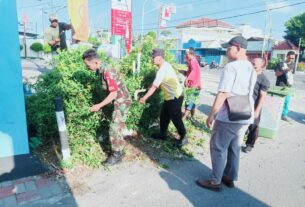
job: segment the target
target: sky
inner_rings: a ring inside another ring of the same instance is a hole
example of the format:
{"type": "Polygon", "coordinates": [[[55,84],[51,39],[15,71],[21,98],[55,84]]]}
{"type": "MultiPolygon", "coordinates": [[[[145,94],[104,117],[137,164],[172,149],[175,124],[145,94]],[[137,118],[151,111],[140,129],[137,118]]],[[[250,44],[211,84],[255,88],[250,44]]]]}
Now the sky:
{"type": "MultiPolygon", "coordinates": [[[[192,19],[197,19],[203,17],[218,19],[223,19],[225,22],[237,27],[241,24],[247,23],[255,28],[264,29],[265,26],[266,12],[262,10],[270,9],[271,25],[272,37],[281,38],[285,35],[285,28],[284,24],[292,17],[305,12],[305,0],[254,0],[250,1],[238,0],[153,0],[146,0],[144,11],[144,34],[150,30],[156,30],[158,21],[159,9],[162,4],[172,4],[176,5],[177,13],[172,15],[171,20],[167,22],[168,29],[175,33],[175,26],[185,21],[192,19]],[[303,3],[295,6],[288,6],[296,3],[303,3]],[[256,12],[261,12],[251,15],[243,15],[256,12]],[[279,7],[284,7],[280,9],[275,9],[279,7]]],[[[67,7],[67,0],[17,0],[17,5],[18,19],[21,23],[25,13],[28,17],[29,25],[29,32],[34,32],[42,33],[42,27],[46,28],[49,24],[48,17],[52,12],[56,12],[60,21],[65,22],[69,22],[67,7]]],[[[88,0],[89,4],[89,10],[90,32],[102,29],[111,29],[111,0],[88,0]]],[[[141,33],[141,19],[144,0],[132,0],[133,24],[133,33],[137,34],[141,33]]]]}

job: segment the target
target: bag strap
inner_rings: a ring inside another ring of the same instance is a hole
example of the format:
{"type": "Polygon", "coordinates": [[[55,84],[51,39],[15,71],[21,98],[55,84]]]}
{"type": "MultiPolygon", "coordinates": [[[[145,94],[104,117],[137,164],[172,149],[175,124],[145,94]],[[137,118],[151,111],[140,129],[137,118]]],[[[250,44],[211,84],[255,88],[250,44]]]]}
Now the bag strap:
{"type": "Polygon", "coordinates": [[[249,83],[250,81],[249,88],[249,92],[248,95],[250,99],[250,95],[252,83],[253,74],[255,71],[252,67],[252,71],[250,76],[250,80],[249,83]]]}

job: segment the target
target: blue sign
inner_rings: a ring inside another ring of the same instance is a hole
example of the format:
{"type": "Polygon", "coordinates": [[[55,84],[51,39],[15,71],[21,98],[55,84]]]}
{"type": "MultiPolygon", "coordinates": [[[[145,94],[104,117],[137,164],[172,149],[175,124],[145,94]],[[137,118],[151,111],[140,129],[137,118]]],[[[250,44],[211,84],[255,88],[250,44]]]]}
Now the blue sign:
{"type": "Polygon", "coordinates": [[[191,47],[195,49],[200,48],[202,47],[201,42],[198,42],[193,39],[190,39],[187,43],[183,43],[183,49],[189,49],[191,47]]]}
{"type": "Polygon", "coordinates": [[[0,68],[0,157],[4,157],[29,153],[29,149],[26,124],[25,106],[22,81],[22,75],[18,31],[18,25],[16,5],[16,1],[6,0],[0,0],[0,17],[1,21],[0,40],[1,49],[0,68]]]}

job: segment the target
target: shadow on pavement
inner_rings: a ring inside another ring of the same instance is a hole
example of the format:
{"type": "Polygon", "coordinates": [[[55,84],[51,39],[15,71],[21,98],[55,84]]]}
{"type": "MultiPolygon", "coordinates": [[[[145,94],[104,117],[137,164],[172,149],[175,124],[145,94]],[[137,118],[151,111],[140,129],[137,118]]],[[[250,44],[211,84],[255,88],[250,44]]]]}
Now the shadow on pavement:
{"type": "MultiPolygon", "coordinates": [[[[251,207],[267,207],[268,205],[258,199],[238,188],[229,189],[223,186],[223,192],[213,192],[197,186],[196,181],[199,178],[209,179],[211,169],[198,160],[193,158],[191,159],[182,158],[178,159],[172,159],[164,158],[160,149],[154,147],[155,143],[150,147],[140,145],[131,139],[128,141],[145,154],[155,163],[164,169],[159,171],[160,177],[167,183],[168,187],[171,191],[165,197],[169,200],[160,201],[170,207],[173,206],[182,206],[207,207],[211,206],[216,207],[242,207],[246,206],[251,207]],[[179,203],[180,198],[175,198],[176,194],[172,191],[177,191],[183,195],[187,199],[186,203],[179,203]]],[[[158,143],[163,141],[154,141],[158,143]]]]}
{"type": "Polygon", "coordinates": [[[200,104],[202,105],[199,105],[197,109],[203,113],[208,116],[211,109],[211,106],[204,104],[200,104]]]}
{"type": "Polygon", "coordinates": [[[195,207],[209,206],[218,207],[242,207],[246,206],[251,207],[264,207],[268,206],[268,205],[247,193],[242,190],[237,188],[231,189],[227,188],[223,186],[223,190],[220,192],[213,192],[202,188],[198,186],[195,182],[198,178],[208,179],[211,172],[210,168],[200,162],[200,161],[197,160],[193,161],[181,161],[173,164],[165,171],[160,172],[160,176],[166,181],[170,189],[172,190],[181,192],[189,201],[195,207]]]}
{"type": "Polygon", "coordinates": [[[297,122],[301,124],[305,124],[305,114],[293,111],[290,111],[288,115],[289,117],[290,118],[297,122]]]}

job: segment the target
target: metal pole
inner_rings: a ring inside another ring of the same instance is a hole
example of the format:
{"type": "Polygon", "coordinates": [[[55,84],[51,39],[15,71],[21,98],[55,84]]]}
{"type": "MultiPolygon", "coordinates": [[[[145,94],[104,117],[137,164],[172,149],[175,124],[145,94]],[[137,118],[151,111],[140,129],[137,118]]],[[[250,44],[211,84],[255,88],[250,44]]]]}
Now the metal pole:
{"type": "Polygon", "coordinates": [[[160,6],[159,16],[158,19],[159,17],[158,21],[157,36],[157,41],[158,41],[160,33],[161,22],[162,20],[162,15],[163,5],[160,6]]]}
{"type": "Polygon", "coordinates": [[[26,37],[26,22],[24,19],[24,36],[23,40],[25,52],[25,58],[27,58],[27,50],[26,37]]]}
{"type": "Polygon", "coordinates": [[[297,69],[298,63],[299,62],[300,50],[302,38],[299,38],[298,52],[297,57],[295,64],[294,73],[297,69]]]}
{"type": "Polygon", "coordinates": [[[262,48],[261,56],[263,59],[264,54],[266,41],[267,25],[268,25],[267,22],[268,15],[269,9],[266,14],[265,20],[264,35],[263,43],[262,48]]]}
{"type": "Polygon", "coordinates": [[[41,18],[42,22],[42,35],[44,35],[44,10],[45,9],[41,8],[42,16],[41,15],[42,20],[41,18]]]}
{"type": "Polygon", "coordinates": [[[70,157],[70,152],[68,140],[68,131],[67,133],[65,118],[63,108],[63,102],[62,98],[58,97],[57,96],[54,100],[56,112],[56,116],[59,133],[60,137],[61,149],[63,157],[63,160],[68,160],[70,157]]]}
{"type": "Polygon", "coordinates": [[[145,0],[142,7],[142,20],[141,35],[141,45],[143,42],[143,34],[144,20],[144,11],[145,5],[148,0],[145,0]]]}

